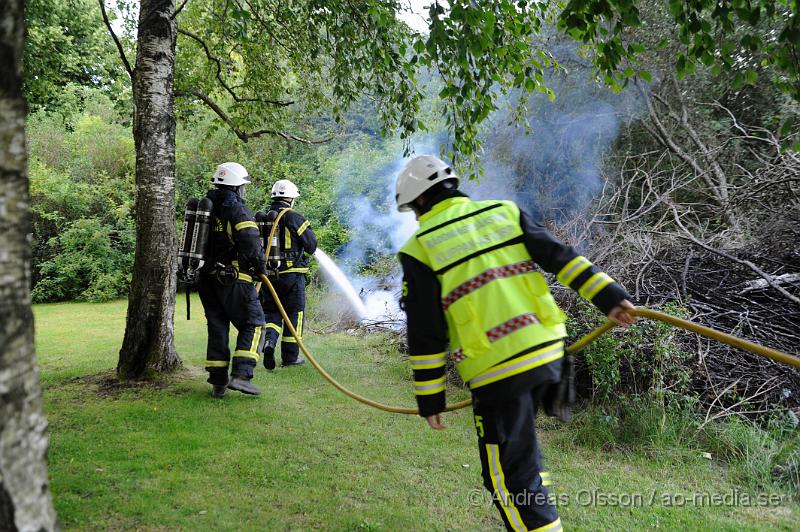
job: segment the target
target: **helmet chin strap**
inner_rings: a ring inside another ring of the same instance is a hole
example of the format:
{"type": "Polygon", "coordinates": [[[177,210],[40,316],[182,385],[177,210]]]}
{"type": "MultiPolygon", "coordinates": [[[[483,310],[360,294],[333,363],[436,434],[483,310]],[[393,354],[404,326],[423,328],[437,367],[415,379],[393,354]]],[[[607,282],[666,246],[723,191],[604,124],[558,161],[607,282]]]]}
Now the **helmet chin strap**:
{"type": "Polygon", "coordinates": [[[422,194],[409,204],[416,215],[417,219],[422,215],[430,211],[432,207],[443,199],[449,197],[458,192],[455,180],[446,180],[436,185],[431,189],[422,194]]]}
{"type": "Polygon", "coordinates": [[[275,196],[272,198],[274,201],[278,201],[288,203],[289,208],[293,208],[296,202],[296,198],[291,198],[283,196],[275,196]]]}

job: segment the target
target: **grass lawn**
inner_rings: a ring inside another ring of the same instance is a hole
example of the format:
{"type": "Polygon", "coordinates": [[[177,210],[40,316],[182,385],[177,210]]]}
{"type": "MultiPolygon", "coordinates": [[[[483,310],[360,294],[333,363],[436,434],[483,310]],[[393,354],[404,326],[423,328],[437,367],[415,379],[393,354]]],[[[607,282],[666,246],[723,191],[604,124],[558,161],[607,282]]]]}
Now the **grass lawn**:
{"type": "MultiPolygon", "coordinates": [[[[257,399],[232,392],[222,400],[212,400],[202,367],[205,356],[205,324],[198,301],[193,301],[194,318],[187,323],[180,299],[175,324],[176,343],[186,368],[167,382],[144,386],[119,386],[112,379],[124,327],[126,303],[40,305],[35,307],[38,354],[51,433],[50,476],[56,507],[64,529],[209,530],[501,530],[503,524],[483,494],[472,418],[469,410],[445,415],[446,432],[434,432],[418,417],[383,413],[349,400],[327,384],[309,365],[268,373],[260,366],[254,380],[266,393],[257,399]]],[[[695,493],[749,495],[746,489],[732,482],[724,466],[687,452],[627,453],[573,445],[569,427],[545,421],[542,430],[544,452],[559,500],[564,527],[571,530],[628,530],[650,528],[673,530],[725,530],[796,529],[800,518],[800,505],[785,500],[771,507],[740,504],[682,504],[681,497],[695,493]]],[[[307,324],[307,344],[332,374],[362,394],[394,404],[414,405],[407,369],[382,335],[313,334],[314,323],[307,324]]],[[[463,391],[453,390],[451,401],[466,397],[463,391]]]]}

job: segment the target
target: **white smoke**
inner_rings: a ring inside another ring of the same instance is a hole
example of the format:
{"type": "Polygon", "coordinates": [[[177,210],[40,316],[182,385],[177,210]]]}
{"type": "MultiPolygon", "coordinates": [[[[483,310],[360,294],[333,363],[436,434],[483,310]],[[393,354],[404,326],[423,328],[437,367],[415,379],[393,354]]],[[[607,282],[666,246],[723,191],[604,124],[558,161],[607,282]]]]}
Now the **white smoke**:
{"type": "Polygon", "coordinates": [[[346,216],[347,224],[351,231],[351,240],[341,251],[339,255],[348,272],[348,277],[359,292],[364,301],[365,309],[364,322],[375,322],[400,323],[405,317],[399,306],[399,290],[400,284],[399,271],[396,266],[380,278],[359,273],[359,269],[377,257],[393,257],[416,230],[418,225],[413,213],[396,211],[394,197],[394,180],[404,163],[404,159],[400,158],[386,167],[375,177],[374,184],[383,189],[377,201],[371,199],[367,196],[352,197],[349,202],[350,209],[346,216]]]}
{"type": "MultiPolygon", "coordinates": [[[[527,121],[534,133],[528,135],[522,126],[509,125],[510,114],[496,114],[484,133],[484,153],[480,156],[485,175],[477,181],[462,180],[461,189],[475,199],[511,199],[537,220],[562,222],[587,213],[591,203],[602,187],[603,158],[615,141],[622,125],[640,114],[644,104],[641,93],[631,88],[618,95],[593,81],[589,63],[579,58],[572,45],[561,51],[573,64],[571,75],[554,76],[547,82],[557,95],[556,102],[550,102],[544,95],[530,97],[527,106],[527,121]]],[[[349,242],[341,250],[335,250],[336,257],[364,303],[366,321],[401,321],[405,318],[399,307],[400,275],[396,253],[418,226],[413,214],[397,212],[394,198],[394,183],[397,175],[407,161],[398,142],[380,140],[376,136],[367,155],[354,148],[338,161],[338,201],[342,208],[341,221],[349,228],[349,242]],[[382,262],[379,274],[370,266],[382,262]],[[393,267],[387,267],[387,260],[392,262],[393,267]]],[[[415,138],[411,144],[415,155],[440,153],[440,147],[451,145],[446,132],[415,138]]]]}

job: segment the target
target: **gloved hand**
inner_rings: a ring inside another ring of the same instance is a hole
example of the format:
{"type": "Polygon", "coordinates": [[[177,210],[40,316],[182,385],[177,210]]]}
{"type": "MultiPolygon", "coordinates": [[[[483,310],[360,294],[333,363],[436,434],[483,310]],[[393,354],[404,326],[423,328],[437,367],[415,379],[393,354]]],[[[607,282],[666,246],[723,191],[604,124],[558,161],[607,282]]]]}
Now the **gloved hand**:
{"type": "Polygon", "coordinates": [[[258,278],[262,275],[268,275],[266,264],[264,261],[260,261],[251,266],[251,272],[254,277],[258,278]]]}
{"type": "Polygon", "coordinates": [[[567,353],[562,360],[562,369],[560,381],[552,384],[546,392],[543,403],[546,413],[550,416],[556,417],[563,422],[568,422],[571,418],[572,413],[571,409],[575,402],[576,397],[575,388],[575,374],[574,357],[567,353]]]}

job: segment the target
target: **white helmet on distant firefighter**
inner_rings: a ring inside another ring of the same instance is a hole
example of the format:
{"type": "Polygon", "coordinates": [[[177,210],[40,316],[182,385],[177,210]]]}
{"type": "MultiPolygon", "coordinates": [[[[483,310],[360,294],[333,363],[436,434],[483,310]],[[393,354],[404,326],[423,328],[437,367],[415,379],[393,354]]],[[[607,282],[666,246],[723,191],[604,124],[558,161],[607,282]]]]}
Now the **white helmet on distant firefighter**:
{"type": "Polygon", "coordinates": [[[218,166],[212,178],[212,184],[217,185],[239,186],[251,183],[247,170],[241,164],[233,162],[226,162],[219,165],[218,166]]]}
{"type": "Polygon", "coordinates": [[[276,182],[273,186],[271,192],[271,198],[279,198],[294,199],[300,196],[299,190],[295,184],[289,180],[283,179],[276,182]]]}
{"type": "Polygon", "coordinates": [[[423,155],[414,158],[407,163],[398,175],[396,183],[396,201],[399,211],[407,211],[411,210],[410,204],[421,195],[435,185],[446,180],[454,179],[457,187],[460,180],[451,167],[436,156],[428,155],[423,155]]]}

